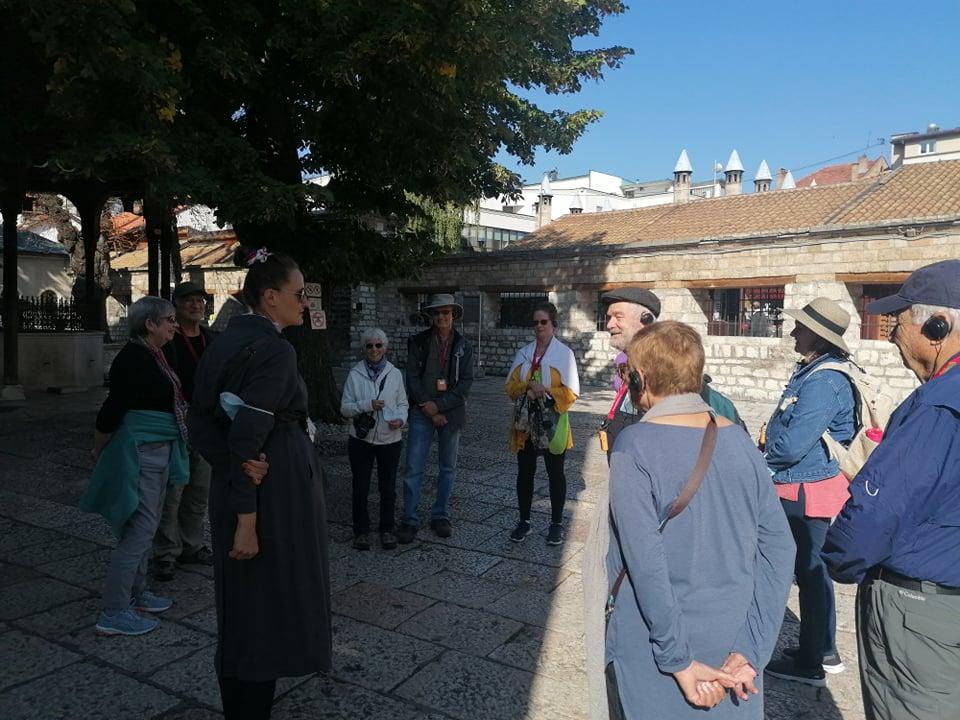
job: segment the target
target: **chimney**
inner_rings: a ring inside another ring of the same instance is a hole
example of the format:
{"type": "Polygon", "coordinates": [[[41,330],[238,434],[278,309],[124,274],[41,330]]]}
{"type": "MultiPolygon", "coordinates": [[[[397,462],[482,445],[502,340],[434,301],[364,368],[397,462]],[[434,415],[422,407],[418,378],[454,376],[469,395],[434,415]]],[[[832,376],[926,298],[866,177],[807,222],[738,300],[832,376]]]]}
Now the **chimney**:
{"type": "Polygon", "coordinates": [[[796,185],[791,171],[787,170],[778,189],[783,190],[795,189],[796,185]]]}
{"type": "Polygon", "coordinates": [[[571,214],[582,214],[584,205],[583,201],[585,194],[582,188],[575,195],[571,202],[569,210],[571,214]]]}
{"type": "Polygon", "coordinates": [[[765,160],[762,160],[756,172],[754,182],[755,188],[755,192],[766,192],[770,191],[771,181],[771,176],[769,168],[765,160]]]}
{"type": "Polygon", "coordinates": [[[685,149],[683,148],[674,169],[674,186],[673,191],[675,204],[682,204],[689,201],[691,182],[692,168],[685,149]]]}
{"type": "Polygon", "coordinates": [[[787,173],[788,172],[786,168],[780,167],[777,174],[776,178],[775,189],[782,189],[782,186],[787,173]]]}
{"type": "Polygon", "coordinates": [[[737,195],[741,194],[742,188],[742,183],[743,167],[738,153],[735,148],[731,153],[724,170],[725,180],[725,195],[737,195]]]}
{"type": "Polygon", "coordinates": [[[538,206],[537,207],[537,220],[536,224],[537,228],[543,227],[552,221],[552,195],[549,175],[545,174],[542,180],[538,206]]]}

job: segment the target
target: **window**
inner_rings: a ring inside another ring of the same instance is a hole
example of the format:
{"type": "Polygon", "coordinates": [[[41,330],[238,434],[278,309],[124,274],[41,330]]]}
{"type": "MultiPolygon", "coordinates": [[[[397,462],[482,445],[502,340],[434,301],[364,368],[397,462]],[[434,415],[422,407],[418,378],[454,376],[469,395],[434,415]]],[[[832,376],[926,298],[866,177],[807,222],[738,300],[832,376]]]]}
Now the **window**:
{"type": "Polygon", "coordinates": [[[921,155],[934,153],[936,150],[936,141],[927,141],[920,144],[919,153],[921,155]]]}
{"type": "Polygon", "coordinates": [[[463,247],[482,251],[503,249],[511,243],[524,237],[527,233],[520,231],[474,225],[464,225],[462,233],[463,247]]]}
{"type": "Polygon", "coordinates": [[[900,285],[883,284],[885,285],[864,285],[862,297],[858,308],[861,320],[861,329],[860,338],[866,340],[885,340],[889,338],[895,319],[890,316],[868,314],[865,309],[870,302],[883,297],[898,293],[900,285]]]}
{"type": "Polygon", "coordinates": [[[548,300],[547,292],[539,291],[537,292],[512,292],[499,294],[499,307],[498,328],[526,328],[531,326],[534,308],[538,304],[548,300]]]}
{"type": "Polygon", "coordinates": [[[462,302],[464,310],[463,315],[463,323],[476,323],[480,322],[480,295],[464,295],[462,302]]]}
{"type": "Polygon", "coordinates": [[[782,314],[784,294],[784,287],[751,287],[747,288],[710,289],[710,315],[708,323],[708,334],[718,336],[782,337],[782,314]]]}

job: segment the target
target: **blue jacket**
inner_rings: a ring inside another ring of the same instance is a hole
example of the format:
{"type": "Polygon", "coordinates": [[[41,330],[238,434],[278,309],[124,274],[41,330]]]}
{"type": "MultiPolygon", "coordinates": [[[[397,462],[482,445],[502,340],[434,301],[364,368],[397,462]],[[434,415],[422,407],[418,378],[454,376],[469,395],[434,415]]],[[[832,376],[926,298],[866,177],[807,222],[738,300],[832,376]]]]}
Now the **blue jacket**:
{"type": "Polygon", "coordinates": [[[929,381],[913,392],[892,415],[882,441],[850,485],[851,497],[829,531],[822,555],[833,578],[840,582],[862,582],[869,569],[878,566],[912,578],[960,588],[960,420],[960,369],[954,368],[939,378],[929,381]]]}
{"type": "Polygon", "coordinates": [[[855,423],[855,401],[849,379],[842,373],[832,370],[813,371],[822,363],[842,361],[833,355],[825,355],[806,365],[798,363],[767,426],[765,457],[775,483],[813,482],[835,476],[839,471],[837,460],[830,458],[821,437],[827,429],[833,438],[842,443],[850,441],[854,435],[855,423]]]}

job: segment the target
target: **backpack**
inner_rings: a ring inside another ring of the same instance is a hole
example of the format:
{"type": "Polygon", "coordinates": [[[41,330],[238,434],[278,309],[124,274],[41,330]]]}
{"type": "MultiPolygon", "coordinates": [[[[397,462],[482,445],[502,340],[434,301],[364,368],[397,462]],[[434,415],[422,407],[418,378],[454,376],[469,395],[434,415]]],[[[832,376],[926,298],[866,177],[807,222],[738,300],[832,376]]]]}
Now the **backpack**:
{"type": "Polygon", "coordinates": [[[855,434],[846,447],[825,432],[822,437],[829,455],[838,461],[840,472],[850,480],[858,473],[880,441],[884,429],[896,405],[895,401],[888,395],[883,392],[881,379],[871,375],[850,359],[845,362],[826,362],[815,368],[813,372],[828,370],[838,371],[847,377],[853,390],[854,402],[855,434]]]}

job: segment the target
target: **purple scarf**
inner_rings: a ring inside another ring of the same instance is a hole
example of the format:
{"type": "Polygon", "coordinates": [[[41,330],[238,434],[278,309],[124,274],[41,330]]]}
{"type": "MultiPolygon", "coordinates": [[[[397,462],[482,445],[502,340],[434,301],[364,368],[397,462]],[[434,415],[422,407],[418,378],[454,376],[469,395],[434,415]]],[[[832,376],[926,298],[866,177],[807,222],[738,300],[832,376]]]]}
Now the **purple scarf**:
{"type": "Polygon", "coordinates": [[[369,377],[372,381],[376,379],[384,369],[387,362],[385,354],[378,363],[374,364],[370,363],[368,360],[364,359],[364,363],[369,377]]]}

